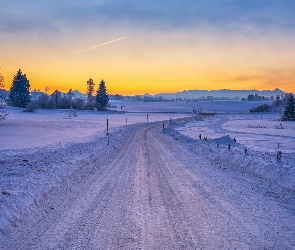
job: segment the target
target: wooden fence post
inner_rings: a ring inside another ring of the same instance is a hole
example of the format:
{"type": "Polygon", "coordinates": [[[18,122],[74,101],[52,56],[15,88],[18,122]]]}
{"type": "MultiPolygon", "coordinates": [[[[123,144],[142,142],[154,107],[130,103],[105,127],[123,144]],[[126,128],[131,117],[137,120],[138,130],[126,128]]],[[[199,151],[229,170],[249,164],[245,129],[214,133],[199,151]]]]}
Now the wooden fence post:
{"type": "Polygon", "coordinates": [[[282,153],[281,151],[277,151],[277,161],[280,161],[282,153]]]}
{"type": "Polygon", "coordinates": [[[107,121],[107,135],[109,134],[108,130],[109,132],[109,127],[108,118],[107,121]]]}

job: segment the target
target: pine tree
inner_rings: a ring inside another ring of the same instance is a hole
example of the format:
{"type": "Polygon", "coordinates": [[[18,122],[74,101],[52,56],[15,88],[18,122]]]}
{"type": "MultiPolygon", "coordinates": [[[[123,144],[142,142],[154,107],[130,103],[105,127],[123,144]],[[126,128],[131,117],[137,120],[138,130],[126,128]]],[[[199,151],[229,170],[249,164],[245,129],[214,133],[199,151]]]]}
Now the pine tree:
{"type": "Polygon", "coordinates": [[[284,120],[293,121],[295,120],[295,103],[294,96],[291,92],[288,96],[283,117],[284,120]]]}
{"type": "Polygon", "coordinates": [[[95,100],[97,105],[101,108],[105,109],[107,105],[109,100],[109,96],[108,96],[105,84],[106,83],[102,80],[99,85],[99,87],[97,91],[95,100]]]}
{"type": "Polygon", "coordinates": [[[14,76],[11,88],[10,87],[10,91],[9,98],[14,106],[21,107],[26,107],[26,106],[30,101],[30,86],[29,81],[24,73],[23,75],[20,69],[19,70],[15,76],[14,76]]]}
{"type": "Polygon", "coordinates": [[[87,98],[89,103],[92,103],[93,102],[95,98],[93,96],[94,92],[94,88],[95,84],[93,80],[93,79],[90,78],[87,82],[87,98]]]}

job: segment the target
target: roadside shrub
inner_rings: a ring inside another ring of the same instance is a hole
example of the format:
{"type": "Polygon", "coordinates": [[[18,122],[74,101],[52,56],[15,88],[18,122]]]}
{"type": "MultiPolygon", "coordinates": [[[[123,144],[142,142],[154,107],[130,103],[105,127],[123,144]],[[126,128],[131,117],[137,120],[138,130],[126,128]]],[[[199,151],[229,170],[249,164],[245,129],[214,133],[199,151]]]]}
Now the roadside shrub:
{"type": "Polygon", "coordinates": [[[251,109],[250,110],[251,114],[253,112],[268,112],[270,110],[270,106],[266,104],[261,105],[256,107],[254,107],[251,109]]]}
{"type": "Polygon", "coordinates": [[[48,108],[48,104],[49,100],[50,99],[48,95],[44,94],[43,94],[39,96],[37,102],[38,106],[42,109],[48,108]]]}
{"type": "MultiPolygon", "coordinates": [[[[39,96],[37,102],[39,108],[46,109],[70,109],[71,105],[73,109],[79,109],[81,110],[87,108],[87,103],[86,105],[84,99],[79,97],[77,98],[73,97],[70,95],[63,95],[59,92],[56,91],[54,94],[50,95],[44,94],[39,96]]],[[[93,107],[89,107],[90,110],[93,107]]]]}
{"type": "Polygon", "coordinates": [[[23,111],[26,112],[35,112],[36,111],[38,106],[36,102],[31,102],[25,107],[27,108],[23,111]]]}
{"type": "Polygon", "coordinates": [[[71,105],[71,100],[65,96],[61,97],[58,101],[57,108],[62,109],[70,109],[71,105]]]}
{"type": "Polygon", "coordinates": [[[7,110],[6,109],[6,103],[5,101],[0,99],[0,121],[5,119],[5,118],[8,114],[7,110]]]}
{"type": "Polygon", "coordinates": [[[97,105],[95,103],[91,102],[87,102],[85,105],[85,109],[90,110],[94,110],[95,107],[97,110],[97,105]]]}
{"type": "Polygon", "coordinates": [[[76,98],[72,100],[72,107],[75,109],[79,109],[81,110],[85,108],[85,104],[83,99],[81,98],[76,98]]]}

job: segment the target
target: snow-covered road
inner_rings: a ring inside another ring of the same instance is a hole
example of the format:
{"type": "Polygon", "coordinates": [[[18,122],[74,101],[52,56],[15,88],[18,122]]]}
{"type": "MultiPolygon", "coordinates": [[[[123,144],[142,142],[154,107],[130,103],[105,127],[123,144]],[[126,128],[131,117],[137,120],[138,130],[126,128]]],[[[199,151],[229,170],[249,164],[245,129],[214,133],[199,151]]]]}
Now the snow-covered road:
{"type": "Polygon", "coordinates": [[[216,167],[205,157],[196,153],[186,144],[162,132],[162,127],[154,123],[135,126],[126,139],[122,140],[117,149],[113,151],[106,157],[99,152],[89,159],[89,163],[78,170],[66,181],[49,192],[35,209],[31,211],[4,237],[0,239],[0,249],[204,249],[295,249],[295,212],[294,207],[282,204],[270,188],[252,176],[239,172],[216,167]]]}

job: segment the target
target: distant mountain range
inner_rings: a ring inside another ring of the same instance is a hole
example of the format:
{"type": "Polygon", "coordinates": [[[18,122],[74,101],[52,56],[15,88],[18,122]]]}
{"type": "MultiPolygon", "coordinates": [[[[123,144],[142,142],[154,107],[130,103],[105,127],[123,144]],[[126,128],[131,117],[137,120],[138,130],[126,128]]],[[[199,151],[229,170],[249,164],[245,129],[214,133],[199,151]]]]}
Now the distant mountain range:
{"type": "MultiPolygon", "coordinates": [[[[31,95],[34,100],[38,99],[39,96],[45,94],[44,92],[40,91],[31,91],[31,95]]],[[[8,91],[4,89],[0,89],[0,97],[8,98],[9,94],[9,91],[8,91]]],[[[87,98],[87,95],[86,95],[82,93],[78,90],[74,90],[75,97],[83,98],[87,98]]],[[[48,93],[49,95],[53,93],[48,93]]],[[[64,94],[66,94],[65,92],[64,94]]]]}
{"type": "Polygon", "coordinates": [[[75,96],[75,97],[80,98],[86,98],[87,96],[88,95],[84,94],[77,90],[74,90],[73,92],[75,96]]]}
{"type": "Polygon", "coordinates": [[[273,96],[274,97],[278,95],[284,94],[284,92],[277,88],[273,90],[254,90],[256,89],[250,90],[232,90],[228,89],[214,90],[185,90],[181,92],[171,93],[160,93],[153,96],[155,97],[159,97],[161,96],[166,99],[174,99],[178,98],[185,99],[183,98],[190,99],[202,99],[223,98],[238,99],[247,98],[249,94],[257,95],[262,96],[269,97],[273,96]]]}
{"type": "MultiPolygon", "coordinates": [[[[31,94],[32,98],[36,100],[39,96],[44,94],[44,92],[38,91],[31,91],[31,94]]],[[[76,98],[86,98],[87,96],[88,95],[84,94],[77,90],[74,90],[73,92],[76,98]]],[[[48,93],[49,95],[53,93],[48,93]]],[[[65,94],[66,94],[66,92],[62,93],[65,94]]]]}
{"type": "MultiPolygon", "coordinates": [[[[219,98],[220,99],[238,99],[247,98],[249,94],[257,95],[261,96],[268,97],[280,95],[286,93],[277,88],[273,90],[254,90],[256,89],[248,90],[232,90],[228,89],[212,90],[185,90],[181,92],[171,93],[161,93],[154,95],[146,94],[141,96],[147,96],[160,98],[161,96],[166,99],[178,99],[176,98],[185,99],[201,99],[207,100],[219,98]]],[[[75,97],[85,98],[88,96],[82,93],[78,90],[74,90],[75,97]]],[[[31,93],[33,98],[35,99],[42,94],[45,94],[42,92],[32,91],[31,93]]],[[[9,92],[5,90],[1,90],[4,95],[8,99],[9,92]]]]}

